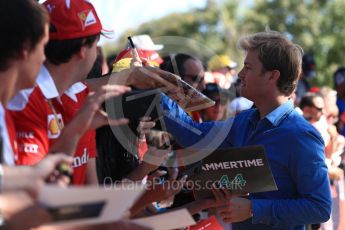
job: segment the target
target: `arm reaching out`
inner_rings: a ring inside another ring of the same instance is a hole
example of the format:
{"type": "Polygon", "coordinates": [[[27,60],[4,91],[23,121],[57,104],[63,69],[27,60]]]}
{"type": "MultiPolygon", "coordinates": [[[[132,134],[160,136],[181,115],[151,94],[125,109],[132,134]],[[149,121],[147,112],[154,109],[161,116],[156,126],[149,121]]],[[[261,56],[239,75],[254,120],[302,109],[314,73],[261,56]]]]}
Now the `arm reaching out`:
{"type": "Polygon", "coordinates": [[[125,86],[111,85],[106,85],[101,87],[98,91],[90,93],[85,102],[83,106],[78,112],[78,113],[70,123],[64,127],[63,131],[58,141],[51,147],[50,152],[64,152],[69,154],[73,154],[79,139],[88,129],[95,129],[102,126],[107,124],[112,125],[121,125],[129,123],[127,119],[109,119],[108,114],[104,111],[100,109],[103,102],[109,98],[119,96],[131,90],[130,88],[125,86]]]}

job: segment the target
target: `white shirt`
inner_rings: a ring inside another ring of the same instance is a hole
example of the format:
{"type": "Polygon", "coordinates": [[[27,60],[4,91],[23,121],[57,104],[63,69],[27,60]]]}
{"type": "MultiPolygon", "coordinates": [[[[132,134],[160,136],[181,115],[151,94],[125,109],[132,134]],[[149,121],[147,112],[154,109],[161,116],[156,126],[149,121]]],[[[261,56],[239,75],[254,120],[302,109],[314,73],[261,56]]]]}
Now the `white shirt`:
{"type": "Polygon", "coordinates": [[[0,102],[0,136],[1,134],[3,145],[2,143],[3,158],[4,164],[12,166],[15,165],[15,161],[14,154],[12,148],[10,139],[8,133],[7,124],[6,126],[5,112],[4,108],[0,102]]]}

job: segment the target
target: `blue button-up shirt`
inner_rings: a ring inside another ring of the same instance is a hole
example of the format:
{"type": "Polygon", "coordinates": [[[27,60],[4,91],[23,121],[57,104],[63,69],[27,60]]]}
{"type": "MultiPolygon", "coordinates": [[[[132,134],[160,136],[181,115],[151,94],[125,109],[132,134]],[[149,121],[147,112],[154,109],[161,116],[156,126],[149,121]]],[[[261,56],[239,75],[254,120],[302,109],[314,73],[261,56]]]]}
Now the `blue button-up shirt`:
{"type": "Polygon", "coordinates": [[[169,111],[169,115],[164,119],[167,129],[174,137],[179,144],[186,147],[201,148],[220,148],[256,145],[263,145],[278,189],[277,191],[256,193],[250,194],[253,217],[245,221],[233,224],[233,229],[304,229],[305,224],[326,222],[329,218],[331,211],[331,201],[330,188],[324,151],[324,143],[318,131],[294,110],[293,103],[289,101],[279,106],[261,120],[257,109],[252,109],[242,112],[237,116],[224,122],[209,122],[197,124],[174,102],[164,95],[161,101],[164,110],[169,111]]]}

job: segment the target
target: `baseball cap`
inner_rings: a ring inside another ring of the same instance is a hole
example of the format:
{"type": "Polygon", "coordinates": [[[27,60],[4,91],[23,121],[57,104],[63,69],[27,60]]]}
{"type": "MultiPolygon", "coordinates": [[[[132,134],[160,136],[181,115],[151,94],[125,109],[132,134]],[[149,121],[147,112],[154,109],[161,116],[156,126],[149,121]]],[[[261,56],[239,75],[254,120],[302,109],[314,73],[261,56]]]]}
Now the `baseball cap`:
{"type": "Polygon", "coordinates": [[[108,33],[112,32],[109,30],[102,30],[102,25],[92,4],[85,0],[46,0],[43,4],[47,9],[49,13],[50,17],[50,31],[49,35],[51,40],[63,40],[79,38],[95,35],[103,32],[108,33]]]}
{"type": "MultiPolygon", "coordinates": [[[[164,62],[163,61],[159,55],[155,51],[151,51],[147,50],[137,49],[138,54],[140,58],[147,60],[148,64],[151,66],[158,67],[160,63],[164,62]]],[[[121,70],[124,68],[130,68],[130,66],[125,66],[128,64],[130,64],[130,62],[132,58],[131,48],[126,48],[126,49],[120,52],[113,63],[113,67],[118,67],[116,66],[122,65],[121,70]],[[128,63],[127,64],[124,65],[124,63],[128,63]]]]}
{"type": "Polygon", "coordinates": [[[215,70],[225,67],[229,67],[231,69],[235,68],[239,65],[236,62],[232,61],[228,55],[215,55],[217,56],[213,56],[208,63],[208,69],[212,71],[215,70]]]}
{"type": "MultiPolygon", "coordinates": [[[[126,49],[120,52],[116,57],[115,61],[112,63],[113,67],[113,72],[119,72],[125,69],[131,68],[130,67],[131,62],[132,58],[132,55],[131,48],[126,48],[126,49]]],[[[159,64],[160,60],[163,61],[158,54],[154,56],[155,51],[149,51],[138,49],[137,50],[138,54],[141,59],[143,59],[147,60],[147,64],[154,67],[158,67],[160,63],[159,64]]]]}
{"type": "Polygon", "coordinates": [[[339,68],[338,68],[334,75],[334,84],[337,85],[335,86],[340,85],[345,83],[345,67],[341,67],[339,68]]]}
{"type": "MultiPolygon", "coordinates": [[[[143,35],[136,35],[131,37],[133,42],[137,49],[140,49],[150,51],[155,51],[160,50],[165,46],[161,44],[154,44],[154,43],[149,35],[145,34],[141,34],[143,35]]],[[[128,47],[130,47],[129,45],[128,43],[128,47]]]]}

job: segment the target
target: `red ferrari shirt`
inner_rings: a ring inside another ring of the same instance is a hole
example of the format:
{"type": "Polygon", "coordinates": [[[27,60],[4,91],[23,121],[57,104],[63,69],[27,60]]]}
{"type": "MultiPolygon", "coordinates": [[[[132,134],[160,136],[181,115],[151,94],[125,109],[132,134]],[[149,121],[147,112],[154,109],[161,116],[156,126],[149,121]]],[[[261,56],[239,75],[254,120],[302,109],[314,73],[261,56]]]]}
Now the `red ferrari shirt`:
{"type": "MultiPolygon", "coordinates": [[[[73,118],[80,108],[89,92],[87,86],[80,82],[72,85],[60,98],[54,82],[47,69],[43,66],[37,81],[37,86],[31,89],[23,90],[10,102],[8,107],[15,122],[15,126],[17,135],[18,147],[18,155],[17,164],[28,165],[34,164],[41,160],[48,152],[51,146],[56,142],[60,135],[64,125],[68,124],[73,118]]],[[[85,182],[87,164],[89,157],[94,158],[96,154],[95,131],[92,130],[83,135],[79,141],[74,156],[74,164],[73,162],[74,172],[73,179],[75,184],[84,184],[85,182]]]]}

